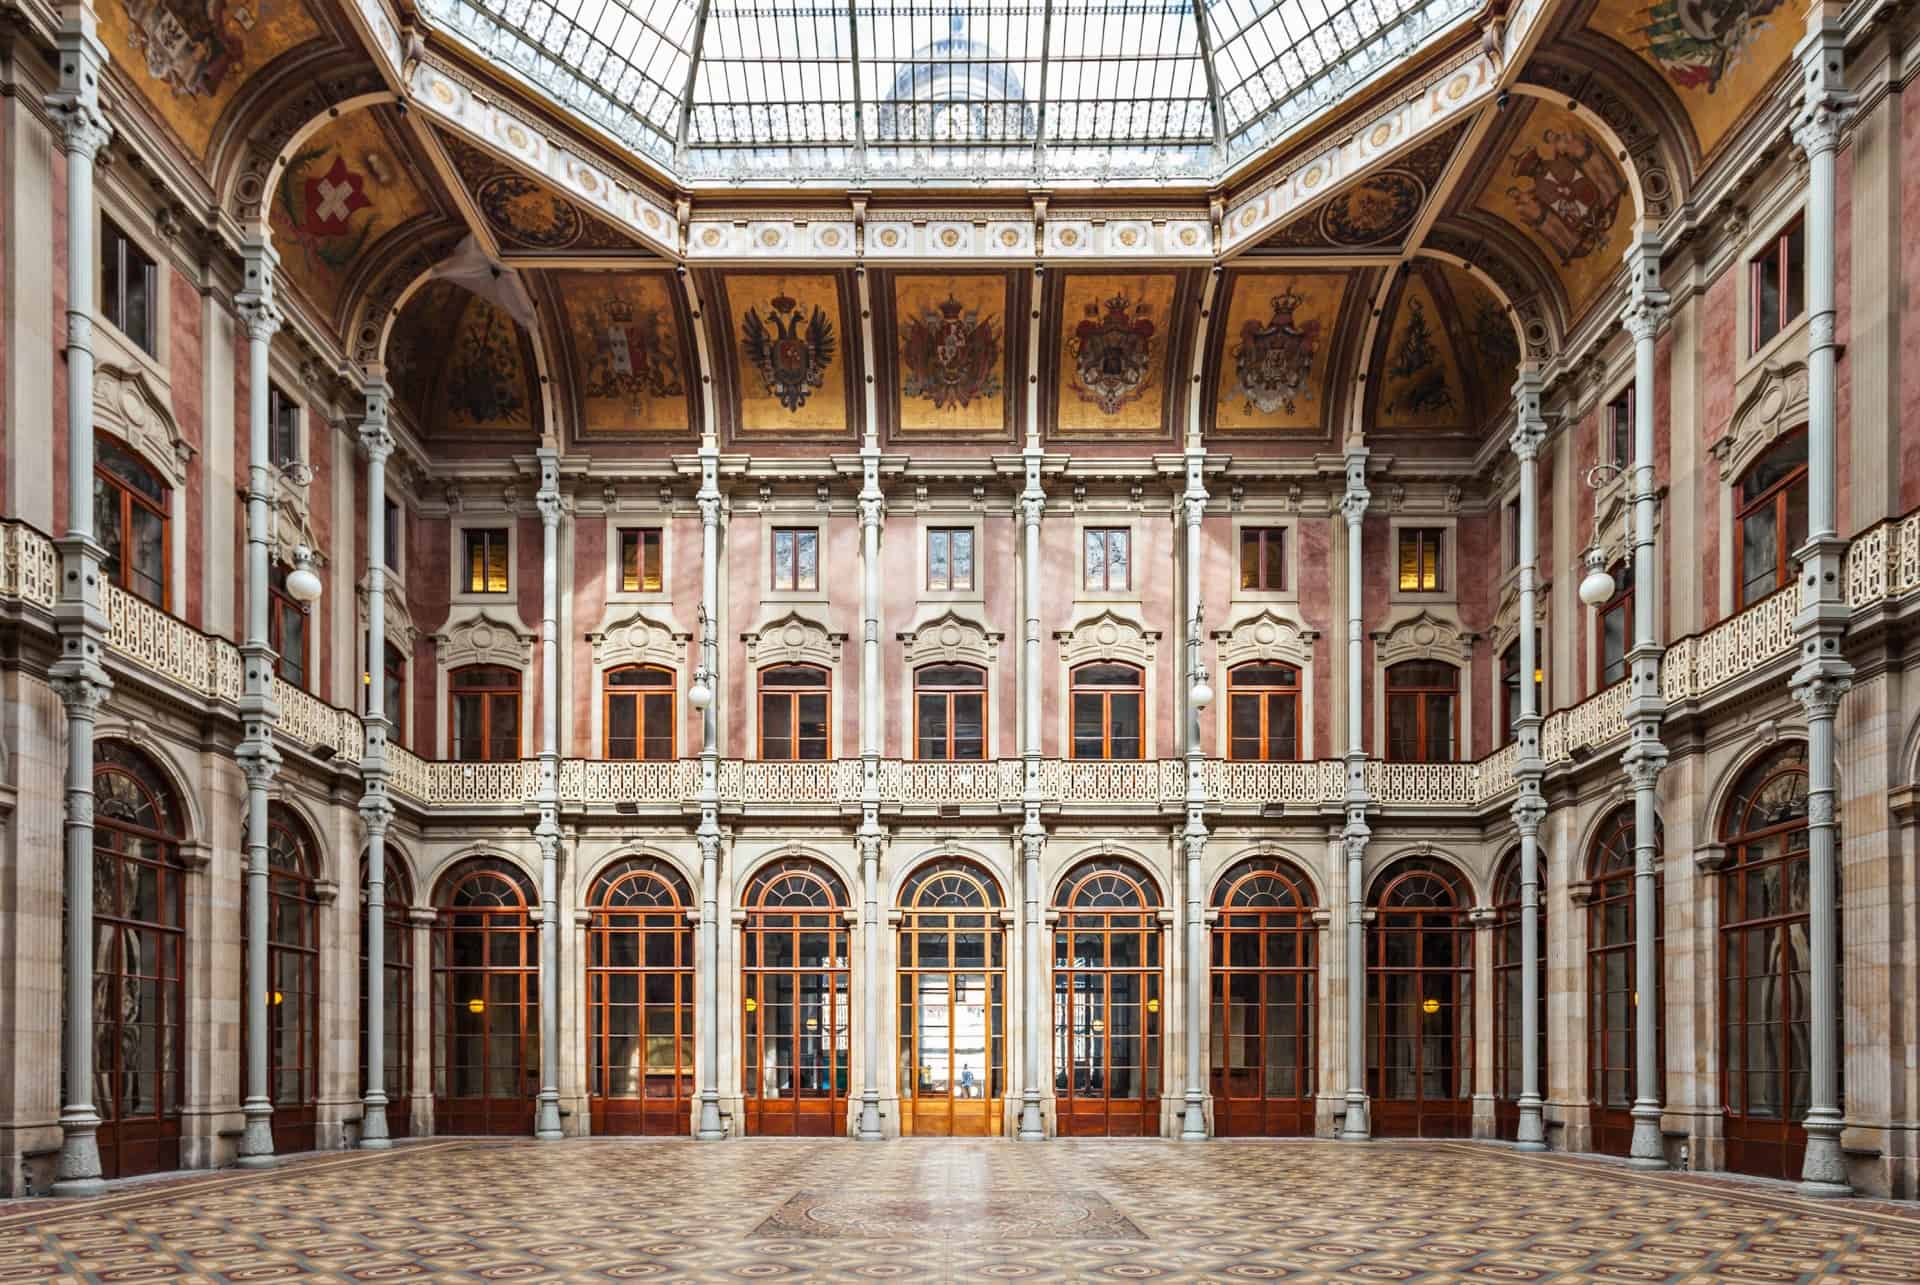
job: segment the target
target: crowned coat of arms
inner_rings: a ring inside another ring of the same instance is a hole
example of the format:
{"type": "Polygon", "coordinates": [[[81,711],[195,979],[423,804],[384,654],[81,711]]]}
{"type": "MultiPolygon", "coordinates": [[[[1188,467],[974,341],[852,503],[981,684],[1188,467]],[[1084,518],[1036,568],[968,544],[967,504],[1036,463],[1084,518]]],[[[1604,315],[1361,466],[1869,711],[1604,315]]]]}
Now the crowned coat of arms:
{"type": "Polygon", "coordinates": [[[590,360],[585,389],[587,396],[628,401],[637,412],[647,399],[679,396],[684,393],[672,332],[655,307],[636,307],[625,299],[615,299],[603,307],[590,310],[588,323],[596,340],[596,350],[590,360]]]}
{"type": "Polygon", "coordinates": [[[1511,154],[1514,183],[1507,191],[1520,215],[1553,248],[1563,268],[1603,247],[1616,220],[1626,184],[1591,136],[1581,131],[1546,129],[1539,143],[1511,154]]]}
{"type": "Polygon", "coordinates": [[[125,7],[130,26],[129,43],[143,55],[148,75],[169,85],[175,94],[186,98],[213,95],[229,72],[244,62],[246,33],[255,26],[254,7],[214,0],[189,3],[184,0],[130,0],[125,7]]]}
{"type": "Polygon", "coordinates": [[[1087,314],[1070,335],[1066,345],[1073,362],[1072,386],[1081,399],[1095,404],[1103,414],[1114,414],[1144,395],[1152,383],[1153,360],[1159,343],[1157,326],[1150,316],[1147,302],[1134,303],[1123,293],[1086,307],[1087,314]]]}
{"type": "Polygon", "coordinates": [[[1242,326],[1239,341],[1231,351],[1236,380],[1223,399],[1243,398],[1249,411],[1294,413],[1299,400],[1311,400],[1310,373],[1323,325],[1317,318],[1299,322],[1295,314],[1308,300],[1290,286],[1271,300],[1272,314],[1266,322],[1250,317],[1242,326]]]}
{"type": "Polygon", "coordinates": [[[903,396],[929,400],[937,410],[963,409],[976,399],[998,395],[1003,387],[995,369],[1001,351],[1001,319],[971,311],[951,295],[935,309],[926,308],[904,320],[901,338],[901,358],[904,369],[903,396]]]}
{"type": "Polygon", "coordinates": [[[758,310],[749,310],[744,316],[742,336],[745,358],[761,376],[768,394],[790,412],[798,411],[814,390],[823,386],[825,373],[835,354],[836,341],[831,324],[822,308],[816,305],[810,315],[804,315],[800,304],[783,291],[770,301],[764,319],[758,310]]]}
{"type": "Polygon", "coordinates": [[[1728,70],[1740,62],[1749,45],[1768,27],[1767,16],[1778,8],[1783,0],[1660,0],[1645,10],[1648,21],[1641,30],[1647,52],[1657,61],[1675,83],[1685,88],[1704,88],[1712,94],[1728,70]]]}

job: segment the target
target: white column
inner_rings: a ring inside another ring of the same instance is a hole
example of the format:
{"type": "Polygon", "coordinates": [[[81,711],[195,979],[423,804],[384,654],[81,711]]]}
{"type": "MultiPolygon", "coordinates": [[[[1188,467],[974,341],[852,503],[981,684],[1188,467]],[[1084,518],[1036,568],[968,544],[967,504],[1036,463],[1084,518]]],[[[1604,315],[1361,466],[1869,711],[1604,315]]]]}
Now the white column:
{"type": "Polygon", "coordinates": [[[691,691],[704,691],[699,802],[700,812],[696,838],[702,859],[698,970],[700,1057],[699,1112],[695,1136],[702,1141],[724,1140],[728,1135],[719,1110],[719,1032],[721,1026],[719,960],[718,894],[721,835],[718,819],[718,650],[715,614],[719,591],[719,531],[721,511],[717,448],[709,440],[700,448],[701,486],[696,499],[702,519],[702,580],[700,657],[691,691]]]}
{"type": "Polygon", "coordinates": [[[560,837],[558,814],[559,730],[559,661],[558,654],[560,493],[558,451],[544,446],[536,452],[541,477],[536,499],[543,529],[543,604],[541,626],[542,711],[535,838],[541,854],[540,993],[541,1085],[536,1107],[535,1136],[542,1141],[563,1138],[559,1106],[559,1045],[560,967],[558,898],[560,837]]]}
{"type": "Polygon", "coordinates": [[[1630,684],[1626,715],[1631,735],[1622,760],[1633,790],[1635,814],[1635,916],[1636,1056],[1631,1163],[1640,1168],[1666,1168],[1661,1126],[1663,1092],[1657,1056],[1661,1013],[1658,987],[1656,876],[1660,859],[1657,783],[1669,755],[1660,737],[1665,708],[1660,679],[1661,646],[1657,636],[1656,606],[1660,598],[1659,564],[1654,550],[1656,337],[1666,317],[1668,295],[1659,286],[1661,244],[1656,234],[1643,226],[1626,255],[1631,276],[1629,301],[1621,316],[1635,343],[1632,491],[1635,642],[1629,654],[1630,684]]]}
{"type": "Polygon", "coordinates": [[[1546,1150],[1538,1052],[1539,1030],[1539,830],[1547,810],[1540,786],[1545,767],[1540,750],[1541,715],[1534,675],[1540,663],[1535,629],[1538,489],[1538,453],[1546,431],[1540,405],[1544,381],[1538,368],[1530,362],[1522,367],[1514,392],[1518,419],[1510,441],[1519,466],[1519,508],[1518,589],[1520,693],[1515,774],[1519,792],[1511,810],[1520,838],[1521,908],[1521,979],[1522,1073],[1518,1104],[1517,1145],[1522,1151],[1546,1150]]]}
{"type": "Polygon", "coordinates": [[[54,614],[61,654],[48,673],[66,712],[68,747],[65,841],[66,1016],[63,1035],[64,1099],[60,1117],[62,1139],[55,1165],[55,1195],[96,1195],[104,1188],[97,1137],[100,1118],[92,1098],[94,1058],[93,732],[98,709],[112,687],[103,663],[107,625],[101,599],[101,568],[105,553],[94,532],[94,361],[91,345],[94,245],[93,171],[96,157],[113,134],[99,102],[99,80],[107,58],[90,7],[68,6],[57,39],[61,80],[46,102],[59,128],[67,171],[67,336],[68,530],[58,542],[62,581],[54,614]]]}
{"type": "Polygon", "coordinates": [[[1205,1023],[1208,1016],[1209,956],[1204,911],[1203,862],[1209,835],[1204,814],[1208,796],[1205,776],[1206,762],[1200,743],[1201,716],[1212,695],[1203,661],[1201,631],[1203,622],[1201,528],[1208,497],[1204,481],[1204,449],[1191,443],[1186,454],[1186,489],[1182,504],[1185,522],[1184,572],[1187,594],[1188,673],[1185,688],[1187,786],[1183,846],[1185,862],[1185,1040],[1186,1086],[1181,1135],[1182,1140],[1205,1140],[1209,1135],[1206,1112],[1208,1074],[1205,1023]]]}
{"type": "Polygon", "coordinates": [[[1022,585],[1024,616],[1020,681],[1023,776],[1023,820],[1019,846],[1022,854],[1023,1020],[1021,1035],[1023,1083],[1017,1138],[1026,1141],[1044,1140],[1047,1135],[1042,1106],[1046,1040],[1052,1016],[1045,985],[1049,970],[1043,935],[1041,860],[1047,836],[1041,821],[1041,726],[1040,529],[1046,498],[1041,486],[1042,452],[1031,444],[1023,453],[1024,486],[1019,498],[1023,536],[1022,585]]]}
{"type": "Polygon", "coordinates": [[[1340,1137],[1353,1142],[1370,1138],[1369,1108],[1366,1094],[1364,886],[1364,860],[1370,833],[1366,818],[1370,799],[1366,779],[1363,707],[1363,548],[1362,523],[1371,496],[1366,485],[1366,465],[1369,453],[1364,447],[1350,447],[1345,453],[1346,484],[1341,506],[1347,529],[1347,785],[1343,834],[1348,880],[1347,917],[1347,1080],[1346,1107],[1340,1137]]]}
{"type": "Polygon", "coordinates": [[[365,1088],[360,1146],[365,1149],[390,1148],[384,1080],[385,1040],[384,840],[394,812],[387,784],[387,745],[391,727],[385,708],[385,465],[395,446],[387,421],[391,393],[383,377],[374,374],[363,385],[366,407],[359,434],[368,456],[366,506],[368,561],[368,614],[366,648],[365,750],[360,765],[364,788],[359,809],[367,830],[367,874],[364,922],[367,988],[360,1001],[365,1005],[365,1088]]]}
{"type": "Polygon", "coordinates": [[[858,499],[862,541],[862,672],[859,726],[862,772],[861,823],[858,837],[863,885],[860,928],[863,964],[862,1092],[856,1137],[866,1142],[885,1139],[879,1111],[879,1073],[883,986],[881,976],[880,858],[884,835],[879,822],[879,766],[883,712],[880,697],[880,658],[879,547],[885,500],[879,484],[879,451],[871,444],[862,450],[863,485],[858,499]]]}
{"type": "Polygon", "coordinates": [[[1808,340],[1808,540],[1795,554],[1800,564],[1800,608],[1794,625],[1802,659],[1790,682],[1808,715],[1809,941],[1810,1094],[1801,1190],[1813,1196],[1851,1195],[1840,1137],[1844,1123],[1839,1098],[1841,1014],[1838,945],[1835,719],[1854,672],[1841,651],[1848,615],[1842,577],[1847,545],[1838,532],[1835,313],[1836,154],[1854,100],[1844,87],[1845,36],[1838,4],[1826,4],[1811,11],[1808,34],[1797,49],[1805,98],[1792,130],[1795,142],[1808,154],[1809,174],[1806,212],[1808,340]]]}

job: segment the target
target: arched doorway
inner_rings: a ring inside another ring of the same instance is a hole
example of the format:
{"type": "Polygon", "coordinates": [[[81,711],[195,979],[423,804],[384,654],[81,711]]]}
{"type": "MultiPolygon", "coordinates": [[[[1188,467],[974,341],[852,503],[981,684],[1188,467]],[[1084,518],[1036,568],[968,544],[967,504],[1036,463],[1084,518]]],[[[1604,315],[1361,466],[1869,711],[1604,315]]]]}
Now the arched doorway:
{"type": "Polygon", "coordinates": [[[1369,940],[1368,997],[1369,1088],[1375,1132],[1380,1136],[1463,1137],[1472,1132],[1473,928],[1469,918],[1471,892],[1462,873],[1438,859],[1410,858],[1392,864],[1375,881],[1373,903],[1377,916],[1369,940]]]}
{"type": "Polygon", "coordinates": [[[1810,944],[1808,786],[1805,745],[1795,741],[1776,748],[1744,772],[1729,801],[1721,828],[1727,858],[1721,872],[1720,927],[1722,1078],[1726,1116],[1726,1164],[1732,1170],[1788,1179],[1800,1178],[1807,1142],[1803,1122],[1810,1104],[1810,944]]]}
{"type": "Polygon", "coordinates": [[[673,866],[654,858],[630,858],[611,865],[596,878],[590,892],[586,973],[588,1016],[588,1095],[593,1134],[683,1135],[690,1132],[694,1069],[694,932],[686,912],[695,905],[688,882],[673,866]]]}
{"type": "MultiPolygon", "coordinates": [[[[1635,1011],[1637,1007],[1635,947],[1634,811],[1628,804],[1611,812],[1595,836],[1589,862],[1588,938],[1589,1086],[1591,1145],[1595,1151],[1624,1156],[1630,1153],[1633,1123],[1631,1112],[1636,1090],[1637,1041],[1635,1011]]],[[[1655,888],[1656,915],[1655,976],[1663,978],[1664,885],[1656,863],[1655,888]]],[[[1664,1006],[1656,1007],[1656,1063],[1662,1083],[1665,1075],[1664,1006]]],[[[1656,841],[1664,849],[1663,833],[1656,841]]]]}
{"type": "MultiPolygon", "coordinates": [[[[388,844],[384,863],[383,922],[383,981],[379,996],[384,1015],[383,1055],[384,1059],[383,1090],[387,1098],[386,1112],[389,1137],[411,1137],[411,1121],[414,957],[409,912],[415,898],[405,865],[388,844]]],[[[356,1063],[363,1096],[366,1090],[367,1011],[372,1000],[368,988],[368,909],[363,895],[359,971],[360,1014],[356,1063]]],[[[368,871],[364,854],[362,860],[362,888],[366,888],[368,871]]]]}
{"type": "Polygon", "coordinates": [[[1315,1044],[1317,1032],[1317,960],[1312,888],[1305,876],[1290,864],[1268,858],[1253,858],[1236,864],[1216,884],[1212,901],[1219,915],[1212,931],[1210,1057],[1215,1134],[1221,1136],[1311,1136],[1315,1129],[1315,1044]]]}
{"type": "Polygon", "coordinates": [[[478,858],[461,863],[441,879],[435,901],[438,912],[433,938],[432,1010],[433,1014],[435,1133],[443,1135],[472,1134],[514,1135],[531,1133],[539,1084],[539,959],[537,931],[530,912],[536,900],[531,880],[519,867],[502,858],[478,858]]]}
{"type": "Polygon", "coordinates": [[[93,1019],[95,1026],[94,1102],[101,1119],[98,1140],[103,1177],[116,1178],[180,1167],[180,1110],[184,1063],[185,942],[184,879],[179,847],[184,832],[181,807],[162,773],[141,753],[116,741],[101,741],[95,750],[94,923],[93,1019]]]}
{"type": "Polygon", "coordinates": [[[989,1136],[999,1134],[1005,1089],[1006,933],[1000,917],[1004,899],[994,878],[968,861],[952,859],[928,863],[915,872],[901,891],[898,976],[901,1130],[904,1135],[989,1136]]]}
{"type": "MultiPolygon", "coordinates": [[[[303,821],[280,804],[271,804],[268,815],[268,938],[267,947],[268,1089],[273,1108],[271,1125],[275,1150],[283,1155],[315,1150],[319,1035],[319,904],[315,886],[318,875],[317,849],[303,821]]],[[[240,903],[243,997],[246,993],[245,970],[250,932],[244,897],[240,903]]],[[[244,1087],[250,1006],[242,1002],[241,1047],[244,1087]]]]}
{"type": "MultiPolygon", "coordinates": [[[[1524,954],[1522,948],[1520,851],[1516,847],[1503,861],[1496,876],[1493,937],[1494,1005],[1494,1081],[1496,1134],[1510,1140],[1518,1135],[1519,1099],[1523,1086],[1524,1020],[1522,1003],[1524,954]]],[[[1548,1081],[1547,1040],[1547,944],[1544,876],[1538,882],[1536,955],[1537,995],[1536,1061],[1539,1072],[1536,1088],[1544,1103],[1548,1081]]],[[[1545,853],[1538,859],[1544,875],[1545,853]]]]}
{"type": "Polygon", "coordinates": [[[843,882],[818,861],[795,857],[773,862],[756,873],[746,887],[742,965],[744,1125],[748,1134],[782,1136],[836,1136],[844,1132],[850,1072],[850,934],[844,913],[850,904],[843,882]]]}
{"type": "Polygon", "coordinates": [[[1159,1136],[1161,1078],[1162,930],[1158,915],[1161,899],[1150,877],[1134,863],[1114,858],[1096,858],[1077,865],[1060,883],[1056,897],[1058,920],[1054,937],[1054,1057],[1057,1130],[1064,1136],[1159,1136]]]}

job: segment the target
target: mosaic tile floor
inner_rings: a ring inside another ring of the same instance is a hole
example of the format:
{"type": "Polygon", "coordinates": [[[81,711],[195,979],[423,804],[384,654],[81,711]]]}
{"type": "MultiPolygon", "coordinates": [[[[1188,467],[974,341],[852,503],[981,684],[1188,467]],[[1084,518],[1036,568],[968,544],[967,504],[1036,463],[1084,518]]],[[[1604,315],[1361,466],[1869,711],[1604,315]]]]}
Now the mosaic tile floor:
{"type": "Polygon", "coordinates": [[[222,1173],[135,1184],[87,1203],[13,1202],[0,1208],[0,1280],[197,1281],[960,1279],[1509,1282],[1920,1282],[1920,1210],[1882,1204],[1805,1202],[1779,1186],[1636,1173],[1601,1160],[1538,1156],[1467,1144],[1256,1142],[1059,1141],[1030,1147],[1001,1141],[904,1141],[872,1147],[826,1140],[727,1143],[426,1141],[388,1153],[305,1157],[264,1174],[222,1173]]]}

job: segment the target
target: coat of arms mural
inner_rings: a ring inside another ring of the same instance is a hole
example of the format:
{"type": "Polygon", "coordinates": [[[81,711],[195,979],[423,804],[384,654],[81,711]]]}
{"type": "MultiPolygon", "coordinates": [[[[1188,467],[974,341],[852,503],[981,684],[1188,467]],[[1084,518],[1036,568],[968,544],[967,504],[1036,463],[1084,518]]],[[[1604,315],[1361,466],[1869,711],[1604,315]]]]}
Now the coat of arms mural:
{"type": "Polygon", "coordinates": [[[1069,385],[1077,397],[1110,417],[1128,405],[1144,396],[1153,385],[1161,345],[1159,324],[1155,321],[1151,303],[1122,291],[1097,302],[1089,302],[1066,341],[1070,360],[1069,385]]]}
{"type": "Polygon", "coordinates": [[[743,353],[764,384],[766,393],[789,411],[799,411],[813,391],[821,386],[836,349],[834,330],[823,309],[816,305],[809,311],[784,290],[769,300],[764,310],[752,307],[743,314],[741,336],[743,353]]]}
{"type": "Polygon", "coordinates": [[[1600,142],[1581,120],[1556,104],[1537,102],[1514,134],[1498,167],[1490,174],[1479,201],[1479,207],[1517,227],[1558,273],[1575,313],[1603,286],[1617,266],[1631,232],[1633,211],[1624,174],[1600,142]]]}
{"type": "Polygon", "coordinates": [[[791,275],[739,274],[724,277],[734,356],[732,383],[739,402],[738,427],[747,432],[831,431],[837,435],[849,429],[840,279],[832,273],[791,275]]]}
{"type": "Polygon", "coordinates": [[[554,294],[566,326],[577,381],[582,429],[587,432],[632,431],[685,431],[692,427],[688,393],[687,360],[670,277],[660,272],[567,272],[556,276],[554,294]]]}
{"type": "Polygon", "coordinates": [[[365,253],[380,239],[430,211],[402,151],[384,127],[381,108],[344,113],[319,132],[292,156],[276,187],[269,213],[270,229],[281,260],[281,273],[311,302],[329,312],[365,253]]]}
{"type": "Polygon", "coordinates": [[[684,396],[684,390],[671,323],[658,307],[624,298],[616,298],[588,308],[588,323],[597,340],[597,348],[588,359],[584,392],[591,397],[625,401],[637,416],[650,399],[684,396]]]}
{"type": "Polygon", "coordinates": [[[1003,322],[997,315],[983,315],[950,294],[936,306],[901,318],[902,393],[906,398],[924,400],[939,410],[963,410],[977,401],[1001,393],[1001,383],[998,372],[1003,322]]]}
{"type": "Polygon", "coordinates": [[[1328,269],[1316,272],[1263,273],[1233,272],[1225,285],[1225,316],[1216,333],[1212,361],[1217,372],[1212,405],[1213,427],[1227,431],[1317,428],[1331,409],[1325,387],[1330,352],[1352,272],[1328,269]]]}
{"type": "Polygon", "coordinates": [[[1290,285],[1271,298],[1272,312],[1264,321],[1251,317],[1243,322],[1229,354],[1233,364],[1233,381],[1222,400],[1243,400],[1247,411],[1268,414],[1278,411],[1293,414],[1301,401],[1312,399],[1311,372],[1321,340],[1322,324],[1318,318],[1298,319],[1297,312],[1310,301],[1290,285]]]}

